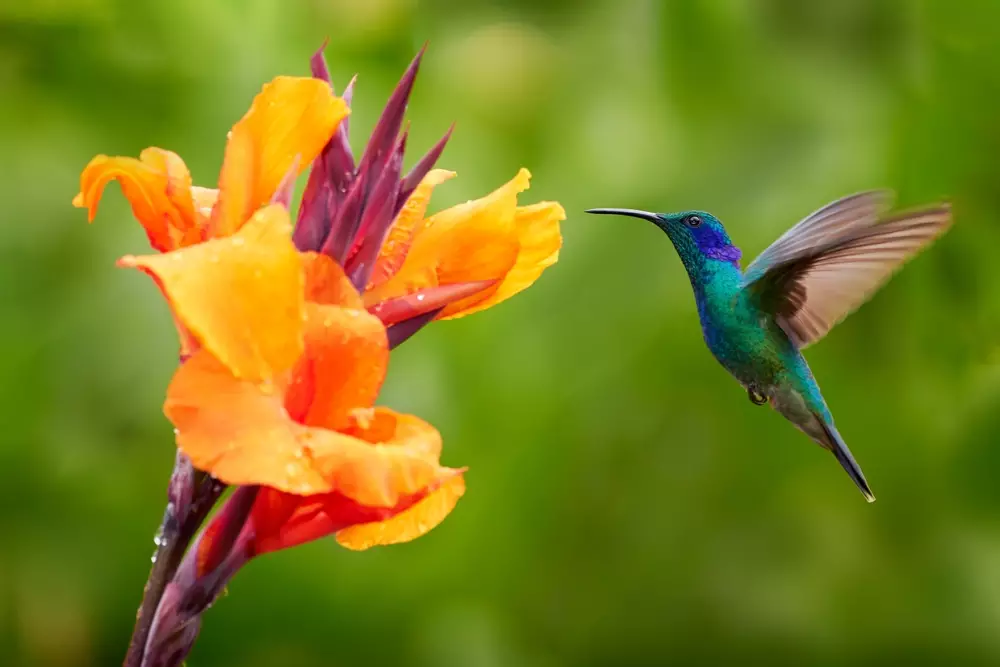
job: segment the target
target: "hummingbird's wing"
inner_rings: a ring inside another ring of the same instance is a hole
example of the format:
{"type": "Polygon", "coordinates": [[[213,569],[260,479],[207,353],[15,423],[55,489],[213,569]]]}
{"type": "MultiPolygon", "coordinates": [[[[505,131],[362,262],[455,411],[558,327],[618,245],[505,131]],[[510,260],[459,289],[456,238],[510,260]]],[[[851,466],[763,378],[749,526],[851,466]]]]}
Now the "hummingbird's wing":
{"type": "Polygon", "coordinates": [[[948,228],[952,222],[950,205],[942,204],[930,208],[899,214],[877,224],[852,224],[848,233],[822,246],[804,247],[794,252],[782,253],[782,261],[769,264],[765,270],[756,269],[756,278],[746,281],[746,288],[754,294],[760,307],[774,314],[778,323],[794,343],[801,348],[819,340],[838,322],[860,305],[904,263],[948,228]]]}
{"type": "Polygon", "coordinates": [[[746,284],[753,283],[773,268],[830,245],[853,232],[876,224],[880,216],[886,213],[892,205],[893,193],[887,190],[876,190],[858,193],[839,199],[810,214],[788,230],[758,256],[746,269],[744,275],[746,284]]]}

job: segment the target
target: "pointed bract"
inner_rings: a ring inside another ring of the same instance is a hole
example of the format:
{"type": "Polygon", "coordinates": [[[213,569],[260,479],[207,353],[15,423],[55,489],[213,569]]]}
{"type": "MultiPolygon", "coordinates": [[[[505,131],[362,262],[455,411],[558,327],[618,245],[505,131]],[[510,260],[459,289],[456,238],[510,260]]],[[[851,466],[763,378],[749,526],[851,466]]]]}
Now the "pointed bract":
{"type": "Polygon", "coordinates": [[[377,317],[387,326],[411,319],[432,310],[438,310],[456,301],[467,298],[488,289],[496,284],[498,280],[481,280],[444,285],[429,288],[387,300],[369,307],[368,311],[377,317]]]}
{"type": "Polygon", "coordinates": [[[390,350],[394,349],[410,338],[439,315],[443,308],[431,311],[388,327],[387,332],[390,350]]]}
{"type": "MultiPolygon", "coordinates": [[[[322,80],[328,83],[332,83],[332,81],[328,66],[325,59],[324,52],[329,42],[328,37],[310,59],[310,66],[312,77],[318,79],[322,80]]],[[[350,102],[345,99],[345,102],[350,102]]]]}
{"type": "MultiPolygon", "coordinates": [[[[391,95],[373,131],[358,168],[361,174],[369,171],[379,174],[391,158],[392,152],[401,128],[403,119],[424,52],[423,47],[410,64],[391,95]]],[[[372,178],[368,182],[369,189],[374,188],[375,182],[372,178]]]]}
{"type": "Polygon", "coordinates": [[[437,161],[440,157],[454,130],[454,123],[446,133],[418,162],[405,177],[402,182],[396,208],[397,213],[430,170],[434,168],[437,161]]]}
{"type": "Polygon", "coordinates": [[[401,186],[400,177],[407,136],[406,131],[399,137],[384,171],[372,192],[372,196],[363,216],[353,245],[344,264],[346,273],[359,290],[364,290],[383,243],[397,212],[396,204],[401,186]]]}

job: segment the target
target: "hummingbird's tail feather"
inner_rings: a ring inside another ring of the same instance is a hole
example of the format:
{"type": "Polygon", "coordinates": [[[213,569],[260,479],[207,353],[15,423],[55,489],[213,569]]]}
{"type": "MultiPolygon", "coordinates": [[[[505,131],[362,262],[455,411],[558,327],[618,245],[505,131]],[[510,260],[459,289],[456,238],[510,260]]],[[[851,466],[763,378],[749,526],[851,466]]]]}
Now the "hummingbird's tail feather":
{"type": "Polygon", "coordinates": [[[818,420],[822,426],[827,442],[824,443],[854,482],[869,503],[873,503],[876,499],[859,465],[854,458],[848,447],[835,428],[817,415],[818,420]]]}

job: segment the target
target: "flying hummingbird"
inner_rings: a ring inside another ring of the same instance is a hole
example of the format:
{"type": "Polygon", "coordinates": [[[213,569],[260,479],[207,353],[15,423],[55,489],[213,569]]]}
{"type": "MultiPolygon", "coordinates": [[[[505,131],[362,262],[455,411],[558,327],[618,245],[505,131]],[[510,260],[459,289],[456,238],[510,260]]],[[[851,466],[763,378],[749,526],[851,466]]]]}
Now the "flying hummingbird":
{"type": "Polygon", "coordinates": [[[833,418],[801,351],[818,340],[879,288],[902,264],[947,230],[953,220],[947,203],[885,217],[891,203],[891,194],[885,191],[869,191],[842,198],[810,214],[785,233],[742,271],[740,265],[741,254],[717,218],[703,210],[664,214],[631,209],[595,208],[587,213],[631,216],[648,220],[665,232],[672,242],[691,280],[705,342],[719,363],[743,385],[754,404],[768,403],[818,444],[833,454],[869,502],[876,500],[860,468],[835,426],[833,418]]]}

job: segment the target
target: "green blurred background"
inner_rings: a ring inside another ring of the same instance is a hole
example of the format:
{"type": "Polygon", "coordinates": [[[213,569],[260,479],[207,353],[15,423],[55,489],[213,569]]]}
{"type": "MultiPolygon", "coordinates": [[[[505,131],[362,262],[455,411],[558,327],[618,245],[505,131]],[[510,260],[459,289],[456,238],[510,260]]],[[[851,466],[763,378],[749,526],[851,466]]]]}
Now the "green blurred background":
{"type": "Polygon", "coordinates": [[[0,293],[3,313],[0,331],[0,665],[99,666],[120,664],[145,580],[173,453],[170,427],[160,413],[164,389],[176,361],[176,339],[166,308],[149,279],[114,267],[115,258],[147,247],[116,186],[111,188],[94,227],[70,203],[82,168],[95,153],[134,155],[151,144],[181,153],[203,186],[216,178],[226,134],[264,82],[279,73],[305,74],[310,54],[329,36],[328,58],[339,89],[358,72],[352,131],[358,149],[398,76],[424,40],[431,44],[411,103],[411,162],[455,121],[458,129],[441,163],[460,175],[435,195],[434,208],[485,194],[527,165],[535,176],[524,202],[558,198],[569,211],[562,261],[520,297],[471,318],[433,325],[394,353],[383,402],[428,418],[445,435],[445,463],[470,466],[468,494],[445,524],[414,544],[350,553],[328,540],[261,558],[242,571],[207,617],[190,666],[531,667],[655,665],[1000,665],[1000,315],[1000,5],[994,0],[733,0],[728,2],[387,0],[238,1],[4,0],[0,3],[0,293]],[[803,215],[835,197],[873,186],[893,186],[905,206],[947,196],[956,203],[957,227],[808,354],[828,401],[880,500],[868,507],[835,461],[771,411],[754,406],[704,349],[688,284],[666,237],[638,220],[585,217],[584,207],[705,208],[719,215],[750,257],[803,215]]]}

